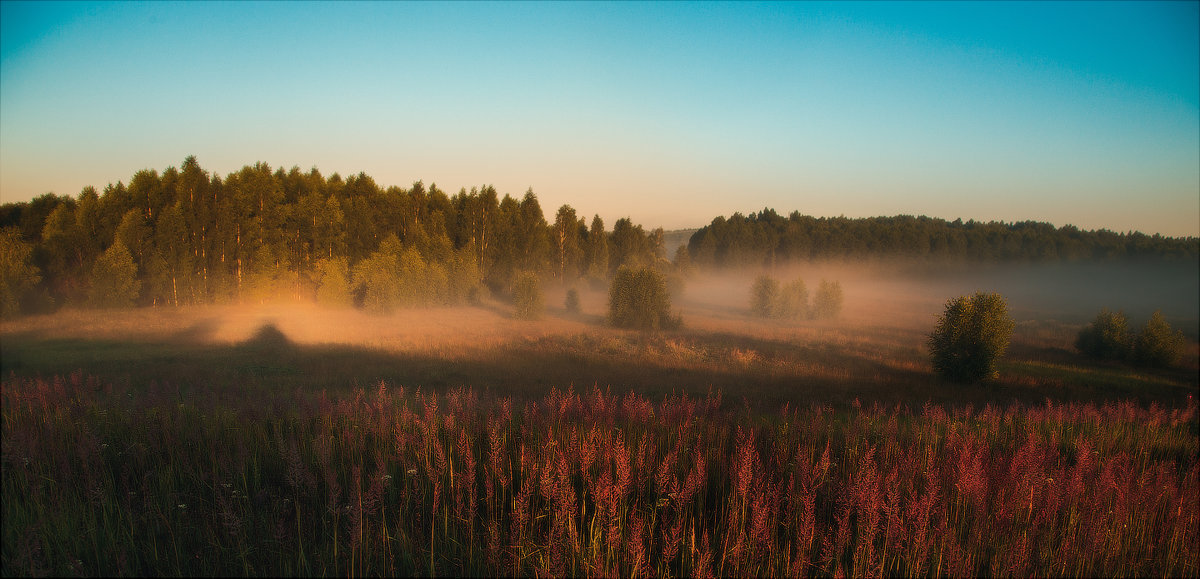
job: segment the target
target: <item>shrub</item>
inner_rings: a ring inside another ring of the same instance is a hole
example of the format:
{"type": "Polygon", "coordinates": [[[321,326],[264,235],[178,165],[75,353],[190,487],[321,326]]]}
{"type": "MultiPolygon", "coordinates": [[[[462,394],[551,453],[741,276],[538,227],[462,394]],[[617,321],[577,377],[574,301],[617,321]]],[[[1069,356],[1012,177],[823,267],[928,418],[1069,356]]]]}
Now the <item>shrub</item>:
{"type": "Polygon", "coordinates": [[[928,342],[931,353],[932,365],[937,373],[947,379],[962,383],[969,383],[996,377],[996,364],[1007,348],[1015,323],[1008,314],[1006,301],[997,293],[976,292],[973,296],[963,296],[948,301],[946,308],[928,342]]]}
{"type": "Polygon", "coordinates": [[[618,269],[610,287],[610,322],[617,327],[634,328],[643,330],[672,329],[681,326],[680,317],[671,315],[670,295],[668,291],[665,276],[660,272],[649,267],[634,269],[624,266],[618,269]]]}
{"type": "Polygon", "coordinates": [[[779,302],[775,310],[777,316],[786,319],[806,318],[809,314],[808,297],[808,291],[802,279],[798,278],[783,287],[779,295],[779,302]]]}
{"type": "Polygon", "coordinates": [[[752,288],[750,309],[753,315],[764,318],[769,317],[773,317],[778,299],[779,291],[779,285],[778,281],[771,277],[766,275],[760,275],[755,281],[752,288]]]}
{"type": "Polygon", "coordinates": [[[1123,312],[1111,312],[1106,308],[1101,310],[1091,324],[1080,331],[1075,342],[1075,346],[1082,354],[1099,359],[1123,360],[1129,356],[1131,349],[1131,338],[1128,328],[1128,321],[1123,312]]]}
{"type": "Polygon", "coordinates": [[[837,318],[841,313],[843,302],[843,293],[839,282],[822,280],[814,297],[812,311],[812,317],[819,319],[830,319],[837,318]]]}
{"type": "Polygon", "coordinates": [[[565,307],[568,313],[576,314],[580,313],[581,309],[578,291],[574,288],[570,288],[566,293],[565,302],[565,307]]]}
{"type": "Polygon", "coordinates": [[[515,309],[514,315],[521,319],[537,319],[541,314],[544,308],[544,302],[539,279],[536,273],[528,271],[522,271],[516,275],[513,285],[513,301],[515,309]]]}
{"type": "Polygon", "coordinates": [[[1176,364],[1182,356],[1185,345],[1185,340],[1181,331],[1174,331],[1161,315],[1161,311],[1155,311],[1134,341],[1133,348],[1133,358],[1136,363],[1148,366],[1166,367],[1176,364]]]}

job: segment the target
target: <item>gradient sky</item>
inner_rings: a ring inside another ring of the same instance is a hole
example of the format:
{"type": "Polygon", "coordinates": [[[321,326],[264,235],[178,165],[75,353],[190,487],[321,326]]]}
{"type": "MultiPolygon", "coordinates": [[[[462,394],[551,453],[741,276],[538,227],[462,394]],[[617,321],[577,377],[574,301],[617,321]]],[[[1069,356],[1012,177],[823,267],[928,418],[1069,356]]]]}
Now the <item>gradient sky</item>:
{"type": "Polygon", "coordinates": [[[1200,2],[932,3],[394,3],[210,2],[188,3],[4,2],[0,7],[0,202],[22,201],[47,192],[75,195],[87,184],[102,188],[147,167],[161,171],[195,154],[203,168],[223,176],[253,162],[347,175],[364,171],[383,186],[433,182],[449,193],[487,183],[516,197],[532,186],[549,218],[563,202],[612,224],[618,216],[669,229],[702,226],[718,215],[772,208],[821,216],[926,215],[951,219],[1023,221],[1200,236],[1200,2]]]}

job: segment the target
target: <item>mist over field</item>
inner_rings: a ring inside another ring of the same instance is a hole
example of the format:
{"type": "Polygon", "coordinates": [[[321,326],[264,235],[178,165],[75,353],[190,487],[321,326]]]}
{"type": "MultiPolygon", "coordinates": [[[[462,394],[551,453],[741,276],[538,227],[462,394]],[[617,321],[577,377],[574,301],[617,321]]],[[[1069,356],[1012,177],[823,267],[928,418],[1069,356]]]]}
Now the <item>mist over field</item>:
{"type": "Polygon", "coordinates": [[[47,2],[0,0],[0,576],[233,577],[1200,577],[1200,1],[1177,2],[47,2]]]}

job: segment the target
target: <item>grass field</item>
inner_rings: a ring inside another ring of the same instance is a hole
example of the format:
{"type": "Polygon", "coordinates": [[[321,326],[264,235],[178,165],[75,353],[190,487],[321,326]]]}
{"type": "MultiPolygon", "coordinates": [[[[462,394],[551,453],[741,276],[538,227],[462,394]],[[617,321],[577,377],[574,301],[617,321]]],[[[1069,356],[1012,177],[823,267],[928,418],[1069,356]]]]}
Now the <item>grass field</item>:
{"type": "Polygon", "coordinates": [[[686,325],[679,331],[643,334],[605,326],[603,293],[583,291],[583,314],[564,312],[561,290],[547,293],[548,311],[537,321],[512,320],[507,306],[406,310],[385,317],[299,305],[65,312],[4,322],[0,358],[3,376],[4,575],[266,575],[270,574],[435,575],[1184,575],[1200,575],[1200,433],[1195,396],[1200,382],[1195,337],[1179,368],[1155,370],[1084,360],[1070,348],[1084,314],[1012,304],[1018,327],[997,381],[972,387],[945,383],[932,375],[924,342],[947,296],[945,290],[849,277],[843,316],[835,321],[782,323],[747,317],[748,281],[697,281],[677,303],[686,325]]]}

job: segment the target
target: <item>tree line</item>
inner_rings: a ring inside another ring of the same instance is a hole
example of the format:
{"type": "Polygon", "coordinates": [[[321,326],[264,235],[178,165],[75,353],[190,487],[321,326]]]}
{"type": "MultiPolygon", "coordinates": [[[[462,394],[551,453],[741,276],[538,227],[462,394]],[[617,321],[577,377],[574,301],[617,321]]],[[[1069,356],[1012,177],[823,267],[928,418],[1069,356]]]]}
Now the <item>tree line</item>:
{"type": "Polygon", "coordinates": [[[260,302],[282,299],[314,299],[387,311],[394,307],[461,303],[490,292],[508,293],[522,271],[569,284],[589,281],[602,287],[621,265],[667,267],[661,229],[647,231],[627,218],[618,219],[610,231],[598,214],[588,221],[565,204],[548,223],[532,189],[517,199],[487,185],[451,194],[418,181],[409,188],[382,187],[366,174],[324,177],[318,170],[276,169],[259,162],[222,177],[203,169],[191,155],[176,169],[138,171],[127,183],[108,184],[101,193],[89,185],[76,197],[45,194],[30,201],[0,205],[1,244],[0,285],[6,315],[21,311],[46,311],[62,305],[176,305],[260,302]]]}
{"type": "Polygon", "coordinates": [[[819,218],[794,212],[785,217],[768,208],[747,216],[737,212],[728,218],[719,216],[691,236],[687,245],[690,258],[695,265],[705,267],[734,268],[771,266],[816,259],[904,258],[932,261],[987,262],[1054,262],[1132,259],[1196,260],[1200,255],[1200,237],[1175,238],[1136,232],[1118,233],[1103,229],[1086,232],[1068,224],[1057,228],[1048,223],[1027,221],[1013,223],[946,220],[921,216],[902,215],[889,217],[853,218],[839,217],[819,218]]]}
{"type": "Polygon", "coordinates": [[[1041,261],[1134,258],[1194,260],[1200,255],[1200,239],[1055,227],[1045,223],[950,222],[927,217],[817,218],[794,212],[785,218],[771,210],[716,218],[667,259],[662,228],[647,231],[627,218],[618,219],[609,231],[598,214],[589,221],[564,204],[549,223],[532,189],[518,199],[486,185],[450,194],[418,180],[410,188],[382,187],[363,172],[346,178],[255,163],[223,177],[203,169],[192,155],[177,169],[143,170],[100,191],[88,185],[77,196],[46,194],[27,202],[0,204],[0,302],[4,316],[74,306],[191,305],[221,303],[258,303],[280,299],[309,300],[386,312],[398,307],[468,303],[494,292],[511,296],[516,279],[526,273],[569,286],[582,282],[603,290],[622,267],[650,268],[666,275],[668,289],[677,294],[683,276],[695,268],[766,267],[813,259],[881,257],[955,261],[1041,261]]]}

